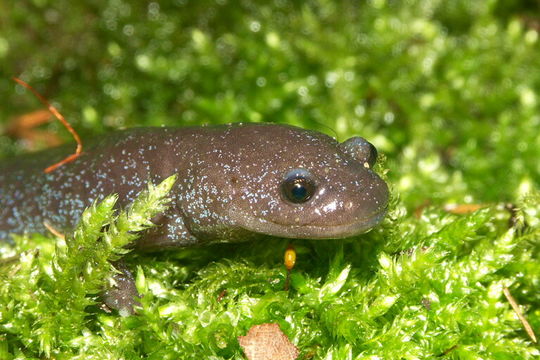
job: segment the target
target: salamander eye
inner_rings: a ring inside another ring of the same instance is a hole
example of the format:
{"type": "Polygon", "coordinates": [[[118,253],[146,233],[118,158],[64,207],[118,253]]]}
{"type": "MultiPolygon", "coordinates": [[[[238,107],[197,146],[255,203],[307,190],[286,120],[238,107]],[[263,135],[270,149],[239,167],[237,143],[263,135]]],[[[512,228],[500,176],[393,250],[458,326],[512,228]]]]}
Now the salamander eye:
{"type": "Polygon", "coordinates": [[[307,171],[303,169],[294,169],[286,174],[281,186],[281,190],[284,198],[293,203],[297,204],[307,202],[313,195],[316,189],[316,185],[312,178],[311,174],[307,171]]]}
{"type": "Polygon", "coordinates": [[[368,164],[370,168],[375,165],[378,155],[377,150],[374,146],[362,137],[352,137],[339,145],[343,151],[354,159],[364,164],[368,164]]]}

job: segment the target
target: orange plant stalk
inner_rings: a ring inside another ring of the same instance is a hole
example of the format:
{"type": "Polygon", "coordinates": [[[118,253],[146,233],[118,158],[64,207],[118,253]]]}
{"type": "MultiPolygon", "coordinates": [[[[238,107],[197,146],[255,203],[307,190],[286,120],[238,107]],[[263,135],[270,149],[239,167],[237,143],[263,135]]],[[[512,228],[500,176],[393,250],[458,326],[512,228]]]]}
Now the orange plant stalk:
{"type": "Polygon", "coordinates": [[[66,128],[70,132],[74,138],[77,144],[76,148],[75,153],[68,156],[62,160],[48,167],[44,171],[45,173],[49,173],[61,166],[74,160],[79,157],[82,152],[83,146],[80,138],[76,131],[72,127],[65,119],[59,111],[53,106],[40,94],[28,84],[19,78],[13,77],[13,80],[29,90],[45,105],[48,109],[66,128]]]}

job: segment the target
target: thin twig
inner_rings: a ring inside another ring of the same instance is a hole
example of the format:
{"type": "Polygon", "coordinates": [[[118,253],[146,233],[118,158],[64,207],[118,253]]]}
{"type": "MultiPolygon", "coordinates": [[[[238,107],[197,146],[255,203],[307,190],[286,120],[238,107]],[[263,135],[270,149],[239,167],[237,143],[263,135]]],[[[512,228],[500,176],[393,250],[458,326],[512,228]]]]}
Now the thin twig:
{"type": "Polygon", "coordinates": [[[520,310],[519,306],[507,287],[503,287],[503,292],[504,294],[507,299],[520,320],[525,329],[525,330],[529,336],[533,341],[535,344],[537,341],[537,339],[531,326],[520,310]]]}
{"type": "Polygon", "coordinates": [[[59,231],[47,222],[45,221],[44,220],[43,224],[48,231],[57,237],[63,240],[65,240],[65,235],[59,231]]]}

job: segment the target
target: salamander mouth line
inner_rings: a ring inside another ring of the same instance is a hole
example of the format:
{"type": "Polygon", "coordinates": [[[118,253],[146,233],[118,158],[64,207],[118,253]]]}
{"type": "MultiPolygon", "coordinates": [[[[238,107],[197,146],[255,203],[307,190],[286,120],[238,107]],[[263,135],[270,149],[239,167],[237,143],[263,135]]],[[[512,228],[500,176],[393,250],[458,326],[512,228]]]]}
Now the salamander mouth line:
{"type": "MultiPolygon", "coordinates": [[[[365,232],[378,223],[385,215],[387,211],[387,206],[377,211],[372,213],[368,217],[358,221],[354,221],[349,223],[323,226],[312,225],[315,221],[305,224],[287,224],[281,223],[260,217],[254,216],[245,221],[239,221],[240,226],[250,230],[288,238],[294,238],[299,236],[298,232],[305,235],[308,238],[315,238],[326,239],[341,238],[349,236],[353,236],[365,232]],[[292,234],[287,232],[293,230],[292,234]],[[257,230],[257,225],[261,229],[257,230]]],[[[240,211],[233,211],[233,219],[238,220],[242,218],[245,219],[240,211]]]]}
{"type": "Polygon", "coordinates": [[[361,221],[354,221],[349,223],[333,225],[323,226],[311,225],[316,222],[320,219],[315,219],[307,223],[299,224],[295,224],[281,223],[271,220],[265,219],[261,217],[254,217],[262,222],[268,222],[277,225],[281,226],[298,227],[303,227],[322,228],[320,229],[327,228],[332,228],[345,227],[352,226],[360,224],[369,223],[374,219],[381,215],[386,213],[387,208],[386,207],[369,215],[368,217],[361,221]]]}

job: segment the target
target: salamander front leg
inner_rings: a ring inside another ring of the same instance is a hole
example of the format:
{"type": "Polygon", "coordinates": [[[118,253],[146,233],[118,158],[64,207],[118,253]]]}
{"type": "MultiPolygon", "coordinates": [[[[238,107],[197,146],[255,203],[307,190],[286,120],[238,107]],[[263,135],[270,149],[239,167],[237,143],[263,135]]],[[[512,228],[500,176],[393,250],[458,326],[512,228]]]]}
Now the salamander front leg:
{"type": "Polygon", "coordinates": [[[149,229],[147,233],[139,240],[135,246],[137,250],[146,251],[159,251],[192,246],[199,244],[199,240],[191,234],[185,223],[182,212],[176,206],[172,206],[164,213],[159,215],[151,220],[157,225],[153,228],[149,229]]]}
{"type": "Polygon", "coordinates": [[[118,272],[112,276],[113,283],[110,288],[103,293],[103,302],[110,308],[117,310],[122,314],[130,315],[134,314],[134,307],[140,304],[137,299],[140,297],[136,288],[134,276],[127,267],[124,261],[120,260],[114,263],[114,265],[118,272]]]}

